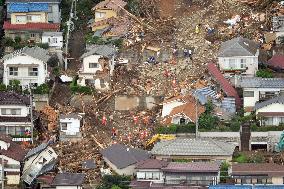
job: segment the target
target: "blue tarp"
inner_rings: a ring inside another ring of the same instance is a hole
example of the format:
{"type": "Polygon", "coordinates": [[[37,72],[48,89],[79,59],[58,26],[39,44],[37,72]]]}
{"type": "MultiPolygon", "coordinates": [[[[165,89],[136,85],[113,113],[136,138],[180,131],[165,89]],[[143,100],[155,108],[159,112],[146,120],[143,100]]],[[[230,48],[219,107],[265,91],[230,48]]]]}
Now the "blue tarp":
{"type": "Polygon", "coordinates": [[[11,13],[20,12],[48,12],[48,3],[9,3],[7,7],[7,11],[11,13]]]}
{"type": "Polygon", "coordinates": [[[209,189],[284,189],[284,185],[215,185],[213,186],[209,186],[209,189]]]}

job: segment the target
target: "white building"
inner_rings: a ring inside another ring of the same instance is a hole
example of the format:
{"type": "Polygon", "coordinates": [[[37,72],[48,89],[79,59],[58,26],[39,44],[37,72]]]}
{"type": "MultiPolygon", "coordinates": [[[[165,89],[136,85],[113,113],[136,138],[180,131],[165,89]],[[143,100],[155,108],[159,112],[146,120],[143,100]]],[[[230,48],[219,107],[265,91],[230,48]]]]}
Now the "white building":
{"type": "Polygon", "coordinates": [[[284,124],[284,96],[279,96],[274,98],[273,98],[260,103],[257,103],[255,106],[256,115],[260,120],[261,125],[265,125],[272,126],[272,125],[277,126],[280,124],[284,124]]]}
{"type": "Polygon", "coordinates": [[[84,86],[89,85],[93,85],[96,89],[107,90],[110,88],[109,79],[110,81],[110,76],[111,76],[114,69],[114,57],[116,53],[116,48],[105,45],[97,45],[90,48],[92,49],[85,53],[81,56],[82,63],[82,67],[79,71],[79,77],[78,84],[84,86]]]}
{"type": "Polygon", "coordinates": [[[281,38],[283,38],[284,36],[284,16],[282,15],[278,16],[274,16],[272,19],[272,29],[275,34],[276,40],[276,44],[280,44],[281,42],[281,38]]]}
{"type": "Polygon", "coordinates": [[[188,96],[184,96],[180,95],[181,96],[172,97],[174,98],[167,99],[162,102],[163,107],[162,112],[162,117],[166,117],[166,116],[170,115],[170,114],[174,108],[175,108],[182,105],[186,104],[188,100],[187,101],[188,96]]]}
{"type": "MultiPolygon", "coordinates": [[[[25,154],[25,150],[21,148],[21,145],[16,143],[12,141],[12,138],[5,135],[0,135],[0,160],[1,158],[0,165],[0,169],[3,165],[4,166],[4,173],[5,173],[7,181],[7,185],[18,185],[20,182],[20,169],[21,165],[20,164],[24,158],[25,154]],[[2,166],[2,157],[4,160],[4,165],[3,164],[2,166]]],[[[2,168],[0,172],[1,173],[2,168]]],[[[1,179],[0,182],[1,184],[1,179]]]]}
{"type": "Polygon", "coordinates": [[[72,114],[62,115],[61,114],[59,118],[60,130],[60,140],[64,141],[67,140],[80,140],[82,137],[82,133],[81,135],[80,129],[82,122],[82,116],[74,113],[70,113],[72,114]]]}
{"type": "Polygon", "coordinates": [[[50,57],[47,50],[37,47],[24,47],[23,49],[17,50],[12,53],[8,54],[3,57],[4,72],[3,77],[3,81],[5,85],[9,85],[12,80],[19,80],[21,85],[21,86],[25,87],[31,84],[35,86],[41,85],[41,84],[45,83],[48,77],[47,65],[47,61],[48,61],[50,57]]]}
{"type": "Polygon", "coordinates": [[[53,168],[56,163],[58,155],[55,152],[51,147],[49,147],[48,143],[43,143],[37,147],[30,150],[25,157],[24,162],[24,166],[21,179],[26,183],[30,185],[36,177],[40,174],[44,174],[44,173],[49,171],[53,168]]]}
{"type": "Polygon", "coordinates": [[[30,108],[30,101],[28,96],[22,95],[12,92],[1,92],[0,95],[0,134],[11,135],[23,136],[30,132],[31,131],[31,127],[30,108]]]}
{"type": "Polygon", "coordinates": [[[244,76],[253,76],[255,75],[257,70],[258,70],[258,59],[259,53],[258,44],[251,40],[245,38],[239,37],[222,43],[218,55],[218,64],[221,71],[225,73],[225,75],[229,76],[230,75],[240,74],[244,76]]]}
{"type": "Polygon", "coordinates": [[[255,104],[258,102],[262,102],[269,99],[276,97],[280,95],[284,95],[284,79],[282,78],[244,78],[240,80],[240,85],[243,89],[243,105],[246,113],[247,112],[251,112],[254,108],[255,104]]]}
{"type": "Polygon", "coordinates": [[[84,187],[82,187],[84,182],[85,176],[85,174],[81,173],[58,173],[54,179],[51,184],[52,187],[55,187],[55,189],[81,189],[84,187]]]}
{"type": "Polygon", "coordinates": [[[57,49],[61,49],[63,46],[63,33],[61,32],[44,32],[42,35],[42,43],[48,43],[49,47],[52,48],[57,49]]]}

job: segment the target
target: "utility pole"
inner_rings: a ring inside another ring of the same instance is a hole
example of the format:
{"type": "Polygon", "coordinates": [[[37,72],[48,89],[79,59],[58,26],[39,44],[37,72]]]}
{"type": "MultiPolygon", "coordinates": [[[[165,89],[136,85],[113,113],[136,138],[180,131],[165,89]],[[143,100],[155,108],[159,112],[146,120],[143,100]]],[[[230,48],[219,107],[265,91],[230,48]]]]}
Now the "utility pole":
{"type": "Polygon", "coordinates": [[[199,135],[198,130],[199,125],[198,120],[198,100],[196,94],[195,97],[195,102],[196,116],[196,121],[195,126],[196,124],[196,138],[198,138],[198,133],[199,135]]]}
{"type": "Polygon", "coordinates": [[[31,84],[29,84],[30,99],[30,112],[31,126],[31,142],[33,145],[34,140],[33,142],[33,131],[34,127],[33,120],[33,100],[32,93],[31,84]]]}
{"type": "Polygon", "coordinates": [[[67,70],[68,64],[68,49],[70,33],[71,32],[74,30],[74,22],[73,24],[72,20],[74,17],[74,14],[76,18],[77,18],[76,8],[77,6],[77,0],[72,0],[71,8],[70,11],[69,20],[66,22],[67,26],[66,38],[65,51],[64,65],[64,69],[67,70]],[[75,3],[75,14],[74,13],[73,15],[74,1],[75,3]]]}
{"type": "Polygon", "coordinates": [[[2,181],[1,186],[2,188],[0,189],[4,189],[5,188],[4,183],[5,185],[4,180],[5,180],[4,169],[4,159],[2,155],[1,159],[2,163],[1,161],[2,166],[1,171],[1,183],[2,181]]]}

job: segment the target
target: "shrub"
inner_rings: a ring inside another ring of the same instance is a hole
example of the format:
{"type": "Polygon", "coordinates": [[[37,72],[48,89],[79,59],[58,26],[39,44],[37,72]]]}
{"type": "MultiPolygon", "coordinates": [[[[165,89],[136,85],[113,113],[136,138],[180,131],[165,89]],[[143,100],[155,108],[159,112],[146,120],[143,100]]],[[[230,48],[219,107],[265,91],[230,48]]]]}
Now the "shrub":
{"type": "Polygon", "coordinates": [[[228,172],[229,166],[230,166],[227,162],[223,162],[221,166],[220,173],[220,179],[221,183],[225,183],[228,178],[230,178],[228,172]]]}
{"type": "Polygon", "coordinates": [[[267,69],[261,69],[257,71],[256,74],[257,77],[266,78],[273,78],[273,75],[271,71],[267,69]]]}
{"type": "Polygon", "coordinates": [[[16,36],[14,40],[16,44],[17,43],[20,43],[22,41],[21,37],[17,36],[16,36]]]}
{"type": "Polygon", "coordinates": [[[41,85],[35,88],[33,91],[35,94],[48,94],[49,92],[49,86],[48,85],[44,83],[44,84],[41,85]]]}
{"type": "Polygon", "coordinates": [[[3,40],[4,47],[5,46],[14,46],[14,42],[15,43],[13,39],[9,37],[5,37],[3,40]]]}
{"type": "Polygon", "coordinates": [[[51,56],[51,57],[47,62],[48,66],[52,67],[56,67],[58,65],[59,61],[58,57],[56,56],[51,56]]]}
{"type": "Polygon", "coordinates": [[[6,91],[7,89],[5,84],[0,84],[0,91],[6,91]]]}
{"type": "Polygon", "coordinates": [[[195,133],[195,124],[191,123],[184,125],[175,125],[175,124],[168,126],[163,126],[157,127],[156,132],[156,133],[161,134],[168,134],[185,133],[195,133]]]}
{"type": "Polygon", "coordinates": [[[60,68],[58,67],[54,67],[52,71],[52,74],[56,76],[59,76],[60,74],[60,68]]]}

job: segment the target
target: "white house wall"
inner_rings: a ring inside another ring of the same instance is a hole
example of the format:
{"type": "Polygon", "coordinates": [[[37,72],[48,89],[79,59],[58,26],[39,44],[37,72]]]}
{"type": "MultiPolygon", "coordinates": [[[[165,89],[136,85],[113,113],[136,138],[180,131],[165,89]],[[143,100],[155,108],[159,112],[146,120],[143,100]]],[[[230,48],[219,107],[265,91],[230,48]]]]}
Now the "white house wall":
{"type": "Polygon", "coordinates": [[[172,102],[168,102],[170,103],[163,104],[162,115],[162,117],[164,117],[170,114],[171,112],[174,108],[184,104],[184,102],[178,101],[174,101],[172,102]]]}
{"type": "Polygon", "coordinates": [[[7,150],[9,148],[10,144],[3,141],[2,142],[0,138],[0,149],[4,150],[2,149],[7,150]]]}
{"type": "MultiPolygon", "coordinates": [[[[259,92],[263,91],[266,92],[280,92],[280,88],[244,88],[243,91],[254,91],[254,97],[245,97],[243,98],[244,102],[244,107],[254,107],[256,102],[260,101],[259,100],[259,92]]],[[[284,88],[284,87],[282,88],[283,90],[284,88]]]]}
{"type": "Polygon", "coordinates": [[[82,189],[82,187],[80,186],[56,186],[56,189],[82,189]]]}
{"type": "Polygon", "coordinates": [[[98,55],[90,55],[92,56],[85,57],[83,60],[83,72],[86,73],[90,73],[94,74],[98,71],[103,71],[103,70],[100,64],[99,63],[99,58],[102,56],[98,55]],[[98,68],[89,68],[89,63],[96,63],[98,64],[98,68]]]}
{"type": "Polygon", "coordinates": [[[42,36],[42,43],[48,43],[49,45],[49,47],[53,47],[62,48],[63,46],[63,36],[42,36]],[[56,38],[57,39],[57,43],[55,43],[49,42],[49,38],[51,42],[53,38],[56,38]]]}
{"type": "Polygon", "coordinates": [[[69,133],[67,132],[73,133],[80,132],[80,120],[76,119],[71,119],[65,118],[67,119],[60,119],[60,123],[67,123],[67,130],[61,130],[62,132],[69,133]]]}
{"type": "Polygon", "coordinates": [[[260,112],[284,112],[284,104],[275,103],[277,104],[272,104],[259,109],[255,112],[258,114],[260,112]]]}
{"type": "Polygon", "coordinates": [[[245,59],[246,61],[246,66],[248,69],[243,73],[249,76],[253,76],[255,75],[257,70],[258,70],[258,56],[245,56],[243,57],[218,57],[218,61],[220,69],[221,70],[230,70],[231,68],[229,64],[229,59],[234,59],[235,61],[235,67],[232,69],[242,69],[241,66],[241,59],[245,59]]]}
{"type": "Polygon", "coordinates": [[[27,117],[29,114],[29,108],[25,106],[17,105],[0,105],[0,114],[1,116],[10,117],[27,117]],[[21,109],[21,115],[2,115],[1,109],[21,109]]]}
{"type": "Polygon", "coordinates": [[[21,56],[16,56],[10,59],[5,60],[4,63],[4,72],[3,81],[5,85],[9,85],[9,80],[18,80],[20,81],[22,86],[24,85],[28,85],[30,83],[36,83],[39,85],[44,84],[48,75],[46,67],[46,64],[41,61],[36,59],[29,56],[23,56],[25,55],[21,56]],[[18,75],[16,76],[10,76],[9,73],[9,67],[8,69],[9,64],[16,65],[22,65],[20,66],[12,66],[14,67],[18,67],[18,75]],[[29,76],[28,73],[28,67],[37,67],[38,69],[38,76],[29,76]],[[35,65],[33,66],[24,66],[28,64],[28,65],[33,64],[35,65]]]}

